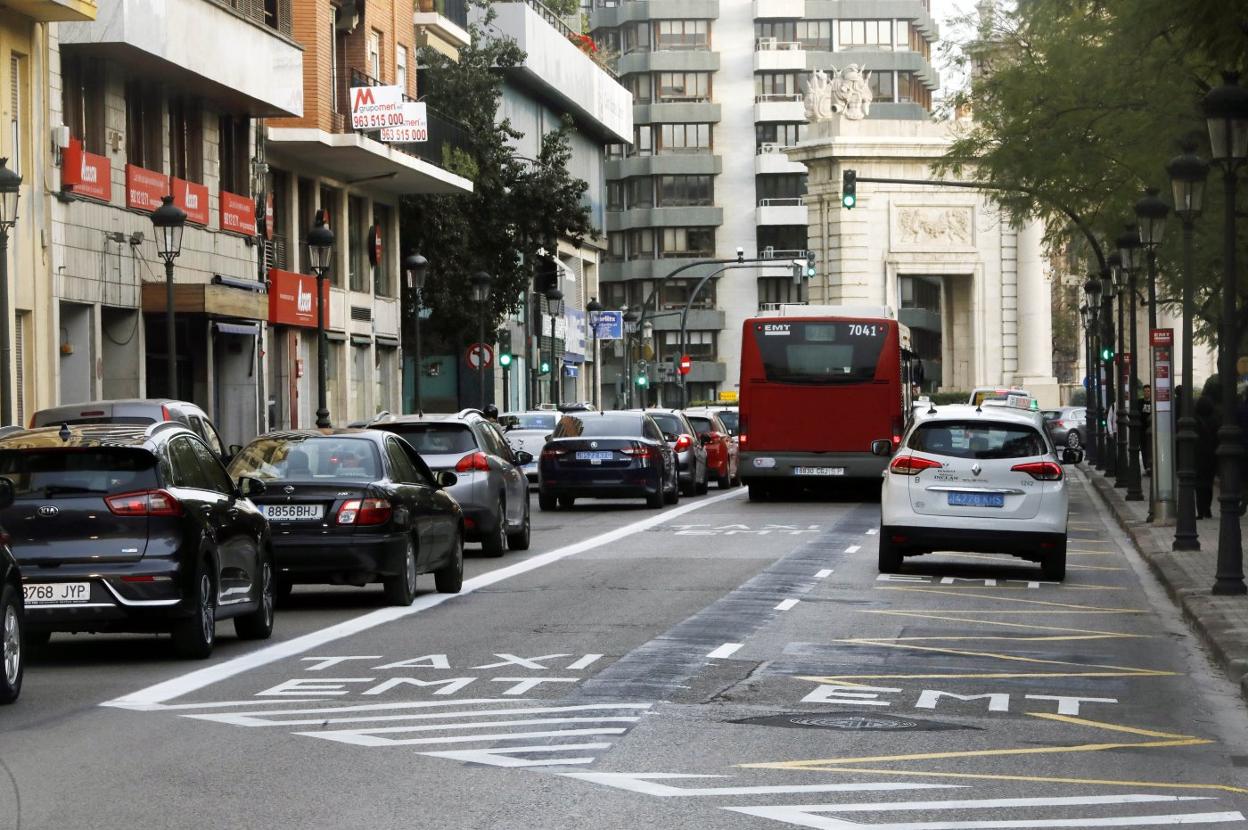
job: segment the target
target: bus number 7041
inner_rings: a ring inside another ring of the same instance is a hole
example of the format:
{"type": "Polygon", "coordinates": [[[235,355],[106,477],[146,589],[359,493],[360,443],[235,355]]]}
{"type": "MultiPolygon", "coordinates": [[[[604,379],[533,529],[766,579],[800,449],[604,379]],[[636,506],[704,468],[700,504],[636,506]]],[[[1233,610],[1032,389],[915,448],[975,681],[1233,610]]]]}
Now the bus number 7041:
{"type": "Polygon", "coordinates": [[[854,323],[849,325],[849,330],[850,336],[876,336],[880,333],[879,329],[880,327],[874,324],[864,324],[854,323]]]}

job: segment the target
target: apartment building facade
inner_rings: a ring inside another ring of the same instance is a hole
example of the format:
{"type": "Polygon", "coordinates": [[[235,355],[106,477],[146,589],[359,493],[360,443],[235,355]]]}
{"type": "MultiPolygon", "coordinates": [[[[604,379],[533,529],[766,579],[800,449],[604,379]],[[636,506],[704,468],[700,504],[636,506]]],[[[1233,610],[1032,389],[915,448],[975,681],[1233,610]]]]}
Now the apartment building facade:
{"type": "MultiPolygon", "coordinates": [[[[674,402],[680,399],[670,358],[680,350],[679,314],[696,282],[712,268],[696,266],[655,291],[658,279],[698,259],[734,259],[740,247],[748,256],[776,258],[778,265],[726,270],[693,299],[684,348],[694,361],[687,381],[689,400],[732,399],[737,387],[741,322],[767,305],[804,299],[805,286],[794,284],[788,262],[807,247],[806,168],[783,153],[806,136],[806,120],[802,98],[810,72],[857,65],[866,69],[874,97],[869,118],[895,120],[928,119],[938,79],[929,55],[938,31],[925,0],[895,0],[869,4],[856,0],[754,0],[750,3],[713,0],[595,0],[589,20],[595,41],[616,56],[620,79],[635,98],[633,143],[612,148],[608,162],[608,250],[600,273],[602,302],[609,307],[640,306],[653,294],[658,302],[649,312],[655,334],[635,356],[650,362],[650,402],[674,402]]],[[[604,366],[604,394],[615,395],[624,361],[604,366]]]]}

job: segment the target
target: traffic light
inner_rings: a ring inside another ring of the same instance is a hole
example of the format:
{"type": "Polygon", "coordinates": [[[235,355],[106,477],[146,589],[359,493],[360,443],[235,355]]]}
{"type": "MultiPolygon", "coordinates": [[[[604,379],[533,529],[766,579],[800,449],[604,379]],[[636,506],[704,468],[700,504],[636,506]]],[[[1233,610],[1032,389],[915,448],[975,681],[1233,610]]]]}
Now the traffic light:
{"type": "Polygon", "coordinates": [[[539,375],[548,375],[551,371],[551,362],[550,357],[546,354],[542,354],[540,359],[539,368],[539,375]]]}
{"type": "Polygon", "coordinates": [[[1113,347],[1107,346],[1101,349],[1101,359],[1107,363],[1114,361],[1115,353],[1113,347]]]}
{"type": "Polygon", "coordinates": [[[512,350],[512,338],[510,329],[500,329],[497,336],[497,349],[499,365],[505,369],[510,367],[513,359],[512,350]]]}
{"type": "Polygon", "coordinates": [[[644,372],[640,372],[637,376],[635,380],[637,387],[643,389],[647,388],[649,384],[649,380],[648,375],[644,372]]]}
{"type": "Polygon", "coordinates": [[[852,209],[856,204],[856,171],[851,169],[844,169],[843,173],[842,194],[841,199],[843,208],[852,209]]]}
{"type": "Polygon", "coordinates": [[[806,266],[804,275],[806,279],[812,279],[817,276],[816,251],[806,251],[806,266]]]}

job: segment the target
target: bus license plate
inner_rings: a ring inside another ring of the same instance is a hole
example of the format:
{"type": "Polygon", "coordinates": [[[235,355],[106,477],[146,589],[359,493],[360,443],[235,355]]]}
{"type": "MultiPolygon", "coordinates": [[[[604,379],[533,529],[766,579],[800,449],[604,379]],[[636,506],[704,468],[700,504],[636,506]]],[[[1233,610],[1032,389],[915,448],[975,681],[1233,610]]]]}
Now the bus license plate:
{"type": "Polygon", "coordinates": [[[950,492],[948,496],[948,504],[952,506],[986,507],[999,508],[1004,506],[1005,498],[1003,494],[950,492]]]}
{"type": "Polygon", "coordinates": [[[323,506],[319,504],[269,504],[262,506],[262,511],[267,518],[273,521],[303,521],[318,520],[322,518],[323,506]]]}
{"type": "Polygon", "coordinates": [[[35,583],[23,585],[24,603],[28,606],[36,606],[46,604],[75,604],[86,603],[90,597],[90,582],[66,582],[64,583],[35,583]]]}
{"type": "Polygon", "coordinates": [[[844,467],[794,467],[794,474],[800,476],[843,476],[845,472],[844,467]]]}

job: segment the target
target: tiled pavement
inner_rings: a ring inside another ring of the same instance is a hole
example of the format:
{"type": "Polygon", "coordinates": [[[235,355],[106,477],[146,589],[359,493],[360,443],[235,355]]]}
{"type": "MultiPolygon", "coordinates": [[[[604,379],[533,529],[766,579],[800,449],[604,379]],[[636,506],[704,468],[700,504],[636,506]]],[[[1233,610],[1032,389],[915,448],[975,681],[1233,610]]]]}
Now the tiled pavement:
{"type": "MultiPolygon", "coordinates": [[[[1194,629],[1199,633],[1231,680],[1239,685],[1242,694],[1248,699],[1248,596],[1213,596],[1210,589],[1215,579],[1219,525],[1217,495],[1215,490],[1214,518],[1199,520],[1197,524],[1201,547],[1199,551],[1172,551],[1175,528],[1173,524],[1157,525],[1147,522],[1148,501],[1127,502],[1123,497],[1125,490],[1114,488],[1113,481],[1094,469],[1085,465],[1078,470],[1106,502],[1112,515],[1129,535],[1153,571],[1194,629]]],[[[1248,523],[1240,518],[1241,531],[1248,544],[1248,523]]],[[[1145,478],[1144,491],[1147,497],[1148,483],[1145,478]]]]}

